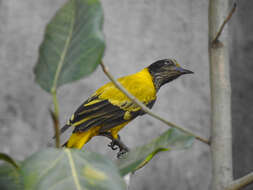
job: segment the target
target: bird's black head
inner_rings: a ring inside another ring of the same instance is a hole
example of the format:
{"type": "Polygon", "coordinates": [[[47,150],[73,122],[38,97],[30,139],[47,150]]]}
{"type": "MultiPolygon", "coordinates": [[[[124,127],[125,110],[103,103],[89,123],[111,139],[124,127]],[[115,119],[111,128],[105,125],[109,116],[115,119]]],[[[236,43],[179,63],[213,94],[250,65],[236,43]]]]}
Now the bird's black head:
{"type": "Polygon", "coordinates": [[[164,60],[159,60],[151,64],[148,68],[149,71],[153,79],[153,81],[157,90],[163,85],[177,78],[182,75],[187,74],[192,74],[193,72],[189,70],[184,69],[178,64],[176,60],[172,59],[162,59],[164,60]]]}

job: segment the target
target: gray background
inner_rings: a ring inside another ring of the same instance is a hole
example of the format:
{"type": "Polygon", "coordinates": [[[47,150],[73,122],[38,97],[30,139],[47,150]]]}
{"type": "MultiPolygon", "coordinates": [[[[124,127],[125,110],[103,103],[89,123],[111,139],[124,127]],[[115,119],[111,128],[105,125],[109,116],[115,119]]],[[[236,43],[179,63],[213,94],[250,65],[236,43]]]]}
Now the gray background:
{"type": "MultiPolygon", "coordinates": [[[[104,61],[109,67],[112,73],[117,77],[136,72],[156,60],[163,58],[175,58],[184,67],[194,71],[194,75],[184,76],[164,87],[159,91],[158,100],[153,110],[169,120],[207,138],[209,136],[210,118],[209,78],[207,46],[208,18],[208,1],[190,0],[140,0],[136,1],[132,0],[103,0],[103,5],[105,16],[104,31],[107,44],[104,61]]],[[[7,153],[17,159],[22,159],[38,150],[52,145],[53,129],[48,110],[52,106],[51,97],[34,82],[33,68],[38,56],[38,47],[42,40],[45,26],[65,0],[24,0],[0,0],[0,90],[0,151],[7,153]]],[[[253,170],[253,145],[252,141],[253,103],[253,79],[252,75],[253,67],[252,61],[253,55],[253,38],[252,31],[253,1],[241,0],[238,9],[230,25],[231,61],[233,132],[234,141],[233,146],[235,176],[239,177],[253,170]]],[[[158,189],[197,190],[209,189],[211,176],[210,155],[208,147],[197,141],[190,150],[168,153],[163,153],[154,158],[146,167],[136,173],[131,182],[131,189],[136,190],[158,189]]],[[[99,68],[92,75],[80,81],[61,87],[58,93],[60,105],[61,124],[65,122],[72,113],[87,97],[108,80],[99,68]]],[[[157,136],[167,129],[165,125],[148,116],[144,116],[135,120],[122,130],[121,135],[124,141],[131,147],[142,144],[157,136]]],[[[95,137],[87,146],[87,150],[98,151],[111,157],[115,155],[106,145],[110,141],[100,137],[95,137]]],[[[63,136],[65,140],[67,135],[63,136]]]]}

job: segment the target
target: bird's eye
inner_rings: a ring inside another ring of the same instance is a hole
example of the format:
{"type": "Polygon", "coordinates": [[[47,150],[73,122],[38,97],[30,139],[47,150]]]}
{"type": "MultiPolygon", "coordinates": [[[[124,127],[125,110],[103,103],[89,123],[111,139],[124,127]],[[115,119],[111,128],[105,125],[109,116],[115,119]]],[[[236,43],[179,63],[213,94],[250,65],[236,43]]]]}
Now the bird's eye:
{"type": "Polygon", "coordinates": [[[169,60],[166,60],[165,63],[165,65],[172,65],[174,63],[169,60]]]}

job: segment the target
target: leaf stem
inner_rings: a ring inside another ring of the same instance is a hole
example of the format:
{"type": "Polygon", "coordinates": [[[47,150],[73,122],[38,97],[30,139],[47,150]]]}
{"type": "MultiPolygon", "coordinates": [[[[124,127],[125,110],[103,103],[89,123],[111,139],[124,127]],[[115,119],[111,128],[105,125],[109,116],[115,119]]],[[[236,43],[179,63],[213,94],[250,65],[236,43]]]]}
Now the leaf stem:
{"type": "Polygon", "coordinates": [[[55,140],[56,148],[60,148],[60,138],[59,123],[59,108],[57,96],[56,90],[54,90],[53,92],[52,90],[53,101],[54,107],[54,111],[53,113],[50,109],[51,116],[54,124],[55,136],[55,140]]]}
{"type": "Polygon", "coordinates": [[[181,127],[170,122],[165,119],[154,113],[147,107],[135,97],[131,94],[115,79],[114,78],[110,73],[107,67],[101,62],[100,64],[102,68],[102,69],[105,74],[119,90],[120,90],[133,102],[137,105],[145,112],[149,115],[164,123],[169,126],[180,130],[194,137],[198,140],[208,145],[210,145],[210,144],[209,140],[203,138],[181,127]]]}

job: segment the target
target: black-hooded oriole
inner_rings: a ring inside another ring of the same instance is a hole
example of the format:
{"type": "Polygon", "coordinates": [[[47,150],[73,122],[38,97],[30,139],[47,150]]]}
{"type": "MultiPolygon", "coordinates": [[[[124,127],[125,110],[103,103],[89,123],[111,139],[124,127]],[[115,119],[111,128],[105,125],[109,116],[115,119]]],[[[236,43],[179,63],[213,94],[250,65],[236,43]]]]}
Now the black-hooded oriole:
{"type": "MultiPolygon", "coordinates": [[[[61,129],[61,133],[72,126],[74,130],[70,138],[65,144],[66,147],[71,148],[76,148],[81,149],[92,137],[100,135],[108,137],[112,140],[110,147],[114,150],[116,145],[120,147],[120,153],[127,151],[127,147],[120,141],[118,133],[121,129],[131,121],[138,116],[145,114],[140,107],[135,104],[111,82],[109,82],[100,88],[85,101],[74,113],[65,126],[61,129]]],[[[193,73],[192,71],[184,69],[173,59],[164,59],[155,62],[137,73],[117,79],[120,84],[134,96],[147,106],[151,109],[156,100],[156,95],[161,86],[177,78],[182,75],[193,73]]]]}

